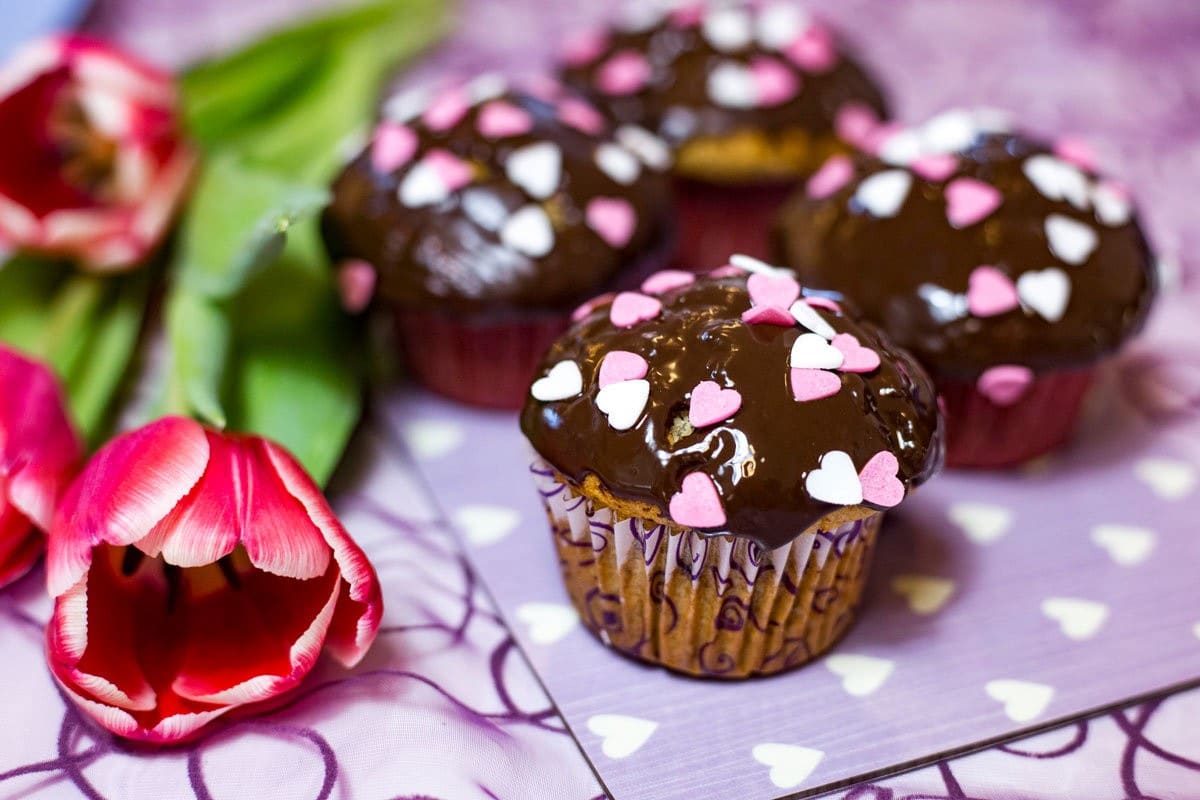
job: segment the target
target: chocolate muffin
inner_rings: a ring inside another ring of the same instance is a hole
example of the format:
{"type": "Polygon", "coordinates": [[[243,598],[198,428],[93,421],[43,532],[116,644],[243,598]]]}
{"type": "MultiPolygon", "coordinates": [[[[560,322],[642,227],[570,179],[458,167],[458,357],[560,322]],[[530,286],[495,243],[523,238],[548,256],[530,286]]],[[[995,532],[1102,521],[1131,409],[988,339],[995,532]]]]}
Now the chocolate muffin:
{"type": "Polygon", "coordinates": [[[693,675],[733,678],[777,672],[803,663],[829,648],[850,624],[861,596],[882,513],[936,473],[942,461],[940,418],[931,381],[909,355],[893,347],[874,325],[859,321],[839,299],[803,288],[791,275],[742,256],[733,265],[699,278],[676,271],[650,277],[641,289],[595,303],[547,352],[522,414],[521,426],[537,454],[532,470],[545,502],[568,591],[584,622],[605,643],[629,655],[693,675]]]}
{"type": "Polygon", "coordinates": [[[795,181],[811,173],[832,153],[844,151],[851,142],[862,143],[888,111],[876,82],[825,26],[788,0],[777,0],[764,4],[745,2],[687,3],[661,13],[642,11],[607,30],[586,32],[570,40],[562,55],[561,78],[622,122],[638,124],[665,140],[674,150],[678,200],[681,211],[680,264],[701,270],[717,267],[732,249],[765,257],[770,219],[795,181]]]}
{"type": "Polygon", "coordinates": [[[586,297],[643,277],[663,259],[673,231],[669,187],[646,135],[613,125],[587,102],[552,84],[521,92],[490,76],[435,92],[410,93],[390,100],[369,145],[347,165],[333,184],[333,200],[322,221],[328,251],[352,274],[375,276],[377,303],[396,318],[401,348],[413,373],[432,389],[453,398],[483,406],[519,407],[540,353],[569,323],[569,311],[586,297]]]}
{"type": "Polygon", "coordinates": [[[994,112],[951,111],[882,141],[877,157],[833,157],[783,208],[775,231],[779,257],[805,280],[848,293],[898,344],[912,351],[933,374],[948,410],[948,463],[959,466],[1005,466],[1028,460],[1060,445],[1069,435],[1095,366],[1142,327],[1157,288],[1154,260],[1124,185],[1098,175],[1088,156],[1069,142],[1057,147],[1013,130],[994,112]]]}

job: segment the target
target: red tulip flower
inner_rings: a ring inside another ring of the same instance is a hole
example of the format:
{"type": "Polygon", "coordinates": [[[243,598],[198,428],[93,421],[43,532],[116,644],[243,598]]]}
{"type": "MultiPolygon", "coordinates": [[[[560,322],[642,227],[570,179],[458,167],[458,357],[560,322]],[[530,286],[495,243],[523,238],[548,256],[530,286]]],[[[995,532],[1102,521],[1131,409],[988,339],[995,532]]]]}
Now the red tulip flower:
{"type": "Polygon", "coordinates": [[[75,475],[82,452],[82,445],[68,418],[58,382],[47,368],[0,345],[0,586],[4,586],[25,574],[42,552],[46,538],[36,529],[49,530],[57,500],[75,475]]]}
{"type": "Polygon", "coordinates": [[[292,457],[277,444],[259,437],[221,433],[184,418],[169,417],[116,438],[97,453],[66,493],[55,516],[48,551],[48,587],[56,603],[46,636],[51,671],[79,707],[116,735],[160,744],[187,740],[214,719],[236,708],[276,698],[297,686],[312,669],[323,647],[348,667],[359,662],[375,638],[383,607],[375,570],[338,521],[318,488],[292,457]]]}
{"type": "Polygon", "coordinates": [[[186,189],[197,158],[180,133],[176,87],[169,76],[105,44],[73,35],[37,41],[21,50],[0,71],[0,247],[73,258],[85,269],[100,271],[125,269],[140,264],[162,239],[186,189]]]}

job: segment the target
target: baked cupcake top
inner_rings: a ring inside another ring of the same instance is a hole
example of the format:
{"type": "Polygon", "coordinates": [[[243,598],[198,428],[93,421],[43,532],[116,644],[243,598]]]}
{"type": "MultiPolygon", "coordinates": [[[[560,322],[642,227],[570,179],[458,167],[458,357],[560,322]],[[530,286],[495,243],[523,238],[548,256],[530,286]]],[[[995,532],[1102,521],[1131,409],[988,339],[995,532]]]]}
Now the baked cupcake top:
{"type": "Polygon", "coordinates": [[[870,121],[884,117],[886,110],[882,94],[863,68],[844,52],[829,29],[788,0],[758,4],[715,1],[711,3],[684,3],[667,12],[641,11],[611,29],[584,32],[569,40],[561,55],[563,81],[594,98],[621,121],[640,123],[676,147],[699,137],[722,136],[747,129],[769,133],[797,129],[820,135],[839,129],[848,141],[870,121]]]}
{"type": "Polygon", "coordinates": [[[669,189],[661,171],[670,161],[665,147],[647,132],[628,126],[615,128],[592,106],[549,82],[532,93],[511,90],[502,79],[488,76],[463,85],[402,95],[390,100],[368,146],[349,163],[333,184],[333,200],[322,221],[326,242],[334,258],[365,260],[378,271],[378,291],[383,300],[399,306],[464,310],[547,309],[569,308],[603,288],[634,258],[662,244],[670,225],[669,189]]]}
{"type": "Polygon", "coordinates": [[[1128,189],[1118,182],[1098,176],[1088,151],[1071,139],[1052,146],[1008,129],[1006,122],[994,112],[952,111],[883,139],[877,157],[833,157],[788,202],[777,221],[776,238],[781,258],[805,279],[846,293],[900,345],[914,352],[937,377],[974,380],[997,366],[1024,372],[1029,377],[1042,371],[1086,366],[1117,347],[1142,326],[1157,287],[1153,256],[1137,220],[1128,189]]]}
{"type": "Polygon", "coordinates": [[[832,512],[847,508],[851,518],[893,506],[940,468],[943,445],[935,394],[929,378],[909,355],[892,347],[874,326],[857,320],[833,297],[803,289],[792,274],[737,256],[734,264],[703,277],[672,271],[655,274],[637,291],[596,300],[577,311],[577,323],[548,351],[521,416],[521,427],[537,452],[559,473],[586,488],[592,486],[642,516],[709,533],[749,537],[770,550],[784,545],[832,512]]]}

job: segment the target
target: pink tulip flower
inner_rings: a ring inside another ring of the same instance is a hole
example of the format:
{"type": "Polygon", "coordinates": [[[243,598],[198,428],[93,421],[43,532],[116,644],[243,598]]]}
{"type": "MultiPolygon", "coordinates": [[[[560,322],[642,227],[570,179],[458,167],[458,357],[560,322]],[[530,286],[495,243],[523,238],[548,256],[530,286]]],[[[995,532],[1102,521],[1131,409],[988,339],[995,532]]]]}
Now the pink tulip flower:
{"type": "Polygon", "coordinates": [[[261,437],[221,433],[184,418],[168,417],[114,439],[96,454],[64,496],[52,525],[47,561],[48,588],[56,603],[47,632],[47,655],[53,674],[78,706],[106,729],[122,737],[163,744],[186,741],[215,719],[236,708],[275,699],[295,688],[314,666],[323,647],[347,667],[358,663],[373,642],[380,622],[382,602],[376,573],[361,549],[351,539],[310,477],[282,447],[261,437]]]}
{"type": "Polygon", "coordinates": [[[49,530],[57,500],[75,475],[82,452],[82,445],[68,418],[62,393],[55,377],[46,367],[0,345],[0,586],[4,586],[25,574],[43,551],[45,538],[37,529],[49,530]]]}
{"type": "Polygon", "coordinates": [[[73,35],[34,41],[0,68],[0,140],[4,154],[0,161],[0,248],[74,258],[82,268],[98,272],[126,269],[141,264],[162,240],[187,188],[197,156],[181,134],[176,90],[171,77],[106,44],[73,35]]]}

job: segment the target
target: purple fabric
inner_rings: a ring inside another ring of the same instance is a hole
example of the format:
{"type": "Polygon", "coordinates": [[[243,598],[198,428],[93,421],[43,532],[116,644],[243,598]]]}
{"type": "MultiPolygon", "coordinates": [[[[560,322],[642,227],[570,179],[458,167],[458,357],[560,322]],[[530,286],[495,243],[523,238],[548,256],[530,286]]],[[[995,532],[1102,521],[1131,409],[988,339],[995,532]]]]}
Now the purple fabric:
{"type": "MultiPolygon", "coordinates": [[[[602,790],[435,508],[410,455],[429,463],[465,444],[462,427],[408,418],[391,402],[360,438],[339,480],[338,511],[378,566],[389,604],[379,645],[353,674],[325,665],[292,704],[266,717],[231,722],[195,746],[160,752],[127,748],[101,733],[64,704],[43,666],[40,627],[49,612],[37,573],[0,597],[0,680],[6,688],[0,737],[0,796],[28,798],[291,797],[588,800],[602,790]]],[[[1191,2],[979,0],[966,9],[952,0],[900,3],[883,0],[814,3],[853,35],[874,62],[898,67],[884,73],[907,119],[962,101],[982,101],[1019,110],[1032,127],[1090,133],[1117,173],[1137,187],[1166,263],[1193,269],[1200,235],[1189,220],[1200,152],[1196,134],[1200,79],[1200,10],[1191,2]]],[[[957,800],[1191,798],[1200,797],[1200,691],[1192,691],[838,794],[856,800],[944,798],[957,800]]],[[[1169,445],[1136,480],[1154,482],[1158,494],[1114,495],[1113,505],[1193,510],[1200,383],[1193,296],[1160,316],[1155,337],[1123,360],[1108,386],[1137,419],[1131,438],[1106,437],[1113,471],[1158,428],[1169,445]]],[[[173,65],[226,45],[318,1],[105,0],[92,17],[91,28],[173,65]]],[[[606,4],[585,11],[555,0],[465,1],[457,34],[412,79],[438,71],[530,66],[560,34],[606,4]]],[[[1165,649],[1146,649],[1140,671],[1151,671],[1165,659],[1190,659],[1193,676],[1200,665],[1200,631],[1184,631],[1165,649]]],[[[449,511],[477,547],[514,522],[501,512],[466,515],[461,507],[449,511]]],[[[1129,629],[1127,645],[1162,621],[1152,612],[1129,629]]],[[[1110,679],[1110,661],[1088,662],[1087,683],[1110,679]]],[[[1196,562],[1164,565],[1161,551],[1141,569],[1174,572],[1196,562]]],[[[529,647],[536,668],[552,670],[545,648],[529,647]]],[[[1088,442],[1106,433],[1106,419],[1094,417],[1088,442]]],[[[847,735],[872,736],[877,727],[868,721],[847,735]]],[[[1096,573],[1078,573],[1079,590],[1089,588],[1096,573]]],[[[616,664],[615,655],[595,652],[598,664],[616,664]]],[[[928,690],[925,701],[945,702],[943,694],[928,690]]],[[[479,460],[512,457],[484,452],[479,460]]],[[[1012,536],[987,547],[1007,548],[1012,536]]],[[[906,730],[922,732],[915,716],[906,730]]],[[[531,537],[545,535],[531,522],[531,537]]],[[[1008,607],[992,617],[1001,624],[1008,607]]]]}

